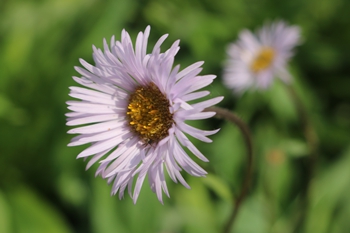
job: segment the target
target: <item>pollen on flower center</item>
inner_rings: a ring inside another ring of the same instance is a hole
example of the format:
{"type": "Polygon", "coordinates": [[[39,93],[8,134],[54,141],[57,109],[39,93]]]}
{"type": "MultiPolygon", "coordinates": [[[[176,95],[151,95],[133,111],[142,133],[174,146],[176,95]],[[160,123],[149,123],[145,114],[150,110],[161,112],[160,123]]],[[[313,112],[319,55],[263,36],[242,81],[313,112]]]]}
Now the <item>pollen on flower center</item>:
{"type": "Polygon", "coordinates": [[[140,86],[130,95],[129,102],[127,109],[127,116],[129,120],[129,124],[132,130],[139,136],[141,140],[148,144],[157,143],[168,135],[168,129],[172,126],[173,122],[173,114],[170,113],[169,109],[170,105],[168,99],[161,93],[159,89],[154,83],[150,83],[149,85],[145,86],[140,86]]]}
{"type": "Polygon", "coordinates": [[[263,47],[253,61],[251,65],[251,70],[256,73],[270,66],[273,60],[275,55],[275,51],[271,48],[269,47],[265,47],[264,49],[263,47]]]}

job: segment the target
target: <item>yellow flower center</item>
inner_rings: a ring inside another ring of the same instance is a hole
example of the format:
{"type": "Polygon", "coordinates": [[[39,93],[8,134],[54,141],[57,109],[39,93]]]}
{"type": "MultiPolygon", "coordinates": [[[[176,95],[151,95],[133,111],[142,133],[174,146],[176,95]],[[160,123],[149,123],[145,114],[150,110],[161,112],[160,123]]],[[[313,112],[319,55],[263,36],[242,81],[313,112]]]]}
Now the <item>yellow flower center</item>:
{"type": "Polygon", "coordinates": [[[253,61],[251,65],[251,70],[256,73],[269,67],[271,64],[275,56],[275,52],[272,48],[268,47],[264,47],[266,48],[262,48],[258,54],[253,61]]]}
{"type": "Polygon", "coordinates": [[[130,95],[129,102],[127,109],[127,115],[131,129],[137,134],[144,143],[148,144],[157,143],[168,135],[168,129],[172,126],[173,122],[173,114],[170,113],[169,109],[170,105],[168,100],[165,95],[161,93],[159,89],[154,83],[151,83],[146,86],[140,86],[130,95]]]}

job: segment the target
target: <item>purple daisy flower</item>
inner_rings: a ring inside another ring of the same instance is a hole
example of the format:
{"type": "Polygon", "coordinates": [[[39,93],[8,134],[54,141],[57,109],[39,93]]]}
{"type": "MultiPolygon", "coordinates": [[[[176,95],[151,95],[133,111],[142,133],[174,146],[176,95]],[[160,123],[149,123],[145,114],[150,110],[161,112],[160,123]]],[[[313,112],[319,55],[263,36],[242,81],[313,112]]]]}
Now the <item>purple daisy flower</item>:
{"type": "Polygon", "coordinates": [[[287,63],[290,57],[293,55],[292,50],[296,45],[300,43],[300,29],[296,26],[288,26],[284,21],[278,21],[271,24],[265,24],[255,35],[251,32],[247,30],[243,30],[239,35],[239,38],[237,42],[230,45],[227,52],[228,52],[229,57],[224,70],[224,82],[229,88],[234,90],[237,94],[250,88],[265,89],[270,86],[275,76],[276,76],[285,82],[290,82],[290,75],[286,68],[287,63]]]}
{"type": "Polygon", "coordinates": [[[208,161],[206,157],[198,150],[188,138],[187,134],[208,144],[213,141],[206,136],[214,134],[219,130],[206,131],[195,128],[185,123],[186,120],[193,120],[206,119],[214,116],[215,112],[203,112],[204,109],[220,102],[224,97],[218,97],[195,103],[191,102],[206,96],[211,92],[199,90],[213,82],[216,76],[212,75],[199,76],[203,62],[198,62],[180,71],[179,64],[173,68],[174,58],[179,49],[179,41],[174,42],[172,46],[164,53],[160,53],[160,47],[168,35],[162,36],[155,45],[151,53],[147,54],[147,44],[150,31],[149,25],[144,33],[140,32],[137,37],[135,49],[128,33],[123,29],[121,36],[121,41],[116,41],[113,36],[109,47],[104,39],[104,50],[93,47],[94,66],[81,59],[81,63],[84,68],[75,67],[82,77],[72,77],[75,81],[85,87],[70,87],[70,96],[80,100],[67,102],[70,113],[67,113],[67,125],[80,127],[69,130],[69,134],[81,134],[72,139],[68,146],[76,146],[91,143],[91,146],[81,152],[77,158],[91,158],[87,165],[87,169],[97,162],[100,163],[95,175],[100,175],[112,184],[111,194],[115,195],[119,191],[119,198],[124,197],[124,191],[128,186],[128,193],[136,204],[144,180],[147,175],[152,190],[162,203],[162,190],[169,197],[168,191],[165,179],[164,165],[172,181],[182,183],[186,188],[190,188],[180,173],[182,169],[191,175],[200,177],[205,176],[206,172],[190,158],[182,147],[186,147],[190,152],[203,161],[208,161]]]}

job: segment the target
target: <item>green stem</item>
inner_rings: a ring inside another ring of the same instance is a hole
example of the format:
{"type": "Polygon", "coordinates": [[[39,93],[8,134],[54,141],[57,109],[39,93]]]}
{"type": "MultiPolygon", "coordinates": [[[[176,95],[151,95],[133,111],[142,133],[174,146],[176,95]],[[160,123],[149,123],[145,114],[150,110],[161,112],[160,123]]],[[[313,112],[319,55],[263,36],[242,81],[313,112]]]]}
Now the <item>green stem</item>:
{"type": "Polygon", "coordinates": [[[223,118],[231,122],[237,126],[241,132],[245,142],[247,150],[247,165],[246,172],[244,180],[242,184],[241,190],[237,198],[234,198],[233,202],[233,209],[231,214],[224,228],[223,233],[229,233],[231,230],[241,205],[243,202],[247,194],[250,187],[253,173],[253,153],[252,138],[248,126],[235,114],[225,109],[219,107],[213,107],[205,109],[205,111],[209,111],[216,112],[216,116],[215,117],[219,118],[223,118]]]}
{"type": "Polygon", "coordinates": [[[309,207],[309,202],[308,198],[310,194],[310,184],[313,177],[314,176],[318,158],[318,138],[316,133],[313,127],[309,116],[305,106],[291,85],[287,85],[287,90],[293,101],[297,111],[302,126],[305,139],[308,146],[309,154],[307,165],[307,173],[305,178],[306,182],[305,187],[302,193],[303,198],[302,203],[303,208],[302,213],[300,217],[300,223],[298,227],[300,231],[305,228],[306,216],[307,210],[309,207]]]}

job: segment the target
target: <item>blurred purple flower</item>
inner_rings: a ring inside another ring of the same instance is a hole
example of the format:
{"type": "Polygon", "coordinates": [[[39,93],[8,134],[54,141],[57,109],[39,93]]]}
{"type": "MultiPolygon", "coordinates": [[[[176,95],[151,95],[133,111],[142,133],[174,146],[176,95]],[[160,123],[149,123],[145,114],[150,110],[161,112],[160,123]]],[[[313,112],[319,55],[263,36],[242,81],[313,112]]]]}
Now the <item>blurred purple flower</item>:
{"type": "Polygon", "coordinates": [[[284,21],[277,21],[271,24],[267,23],[257,31],[256,35],[247,30],[243,30],[239,35],[238,41],[230,45],[227,52],[228,52],[229,57],[224,69],[224,82],[228,88],[232,89],[237,93],[242,93],[243,91],[251,88],[264,89],[268,88],[272,83],[275,76],[276,76],[285,82],[290,82],[290,75],[286,68],[287,63],[289,59],[293,54],[292,49],[300,43],[300,29],[296,26],[288,26],[284,21]]]}
{"type": "Polygon", "coordinates": [[[81,134],[72,139],[68,146],[76,146],[91,143],[91,146],[81,152],[77,158],[90,158],[87,169],[99,160],[99,166],[96,173],[106,179],[113,184],[111,194],[119,193],[119,198],[124,197],[124,191],[128,186],[128,192],[135,204],[144,180],[147,174],[151,188],[156,194],[160,202],[162,202],[162,190],[169,198],[169,193],[165,182],[164,165],[171,179],[175,182],[180,181],[186,188],[190,188],[180,173],[182,169],[194,176],[205,176],[206,172],[192,160],[182,147],[187,147],[190,152],[203,161],[208,161],[206,157],[194,146],[185,134],[208,143],[213,141],[206,136],[214,134],[219,130],[206,131],[195,128],[185,123],[186,120],[196,120],[209,118],[213,116],[215,112],[203,112],[204,109],[220,102],[224,97],[218,97],[192,104],[187,103],[206,96],[211,92],[198,90],[212,83],[216,76],[212,75],[199,76],[203,62],[197,62],[179,72],[179,64],[173,68],[174,58],[179,49],[179,41],[174,42],[170,49],[161,54],[160,47],[168,35],[163,35],[158,41],[149,55],[146,51],[150,29],[148,25],[144,33],[139,32],[134,49],[129,33],[123,30],[121,36],[121,41],[116,41],[112,36],[110,48],[104,39],[104,50],[93,47],[94,66],[81,59],[81,63],[84,68],[79,67],[75,68],[83,77],[72,77],[78,83],[85,87],[70,87],[70,96],[80,101],[68,101],[68,109],[73,112],[67,113],[67,125],[72,126],[85,125],[67,131],[71,134],[81,134]],[[132,183],[137,176],[135,184],[132,183]]]}

